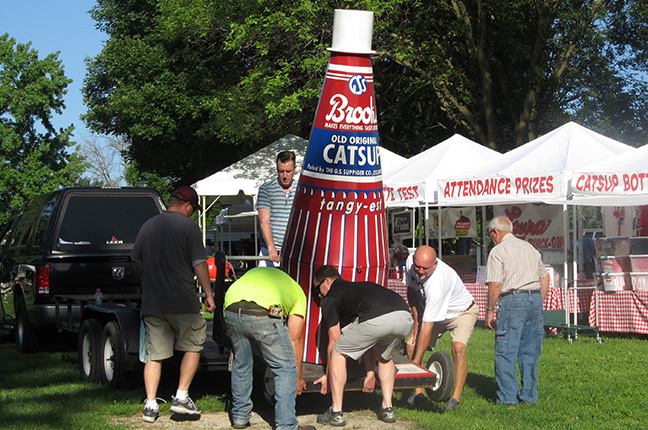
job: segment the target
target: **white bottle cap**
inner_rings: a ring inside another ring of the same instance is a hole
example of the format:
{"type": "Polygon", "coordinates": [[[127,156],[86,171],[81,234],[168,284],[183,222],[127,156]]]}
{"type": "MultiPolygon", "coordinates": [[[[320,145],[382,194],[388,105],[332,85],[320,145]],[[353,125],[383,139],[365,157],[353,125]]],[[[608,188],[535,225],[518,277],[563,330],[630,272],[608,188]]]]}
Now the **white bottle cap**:
{"type": "Polygon", "coordinates": [[[375,52],[371,47],[373,28],[373,11],[355,10],[335,9],[334,13],[333,28],[332,46],[326,50],[335,52],[355,54],[374,54],[375,52]]]}

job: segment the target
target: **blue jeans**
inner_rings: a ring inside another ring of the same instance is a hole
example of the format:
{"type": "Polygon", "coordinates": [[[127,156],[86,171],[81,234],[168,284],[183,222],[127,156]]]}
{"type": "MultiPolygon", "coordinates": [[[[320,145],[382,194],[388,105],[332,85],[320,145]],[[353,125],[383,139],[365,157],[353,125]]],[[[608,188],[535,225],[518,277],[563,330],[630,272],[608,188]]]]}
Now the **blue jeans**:
{"type": "Polygon", "coordinates": [[[541,294],[525,292],[521,292],[501,297],[497,319],[495,346],[495,373],[497,385],[497,402],[504,404],[517,404],[518,400],[527,403],[537,403],[538,399],[537,386],[537,364],[541,354],[543,338],[543,303],[541,294]],[[516,358],[521,378],[521,388],[518,392],[518,383],[516,375],[516,358]]]}
{"type": "Polygon", "coordinates": [[[233,400],[231,412],[233,424],[244,424],[250,421],[253,404],[251,398],[253,379],[253,354],[256,346],[274,375],[275,393],[275,414],[276,430],[296,430],[298,426],[295,407],[295,403],[297,387],[297,371],[293,346],[287,329],[282,320],[269,317],[241,314],[225,311],[226,332],[232,343],[234,357],[231,378],[231,387],[233,400]]]}

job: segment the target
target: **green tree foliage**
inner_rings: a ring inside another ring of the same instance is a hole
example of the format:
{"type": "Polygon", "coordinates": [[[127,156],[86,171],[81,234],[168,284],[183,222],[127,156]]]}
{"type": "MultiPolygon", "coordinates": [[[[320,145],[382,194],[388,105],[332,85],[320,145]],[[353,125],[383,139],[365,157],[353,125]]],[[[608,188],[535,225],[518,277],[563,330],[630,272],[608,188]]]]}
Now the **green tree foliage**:
{"type": "Polygon", "coordinates": [[[129,155],[142,169],[188,183],[211,173],[287,133],[309,136],[329,56],[325,48],[331,44],[332,17],[335,7],[374,10],[374,69],[382,145],[404,155],[414,154],[457,132],[500,151],[518,146],[572,119],[632,144],[646,128],[645,92],[630,83],[627,66],[632,59],[635,69],[646,70],[640,60],[646,53],[645,7],[637,0],[476,0],[421,1],[417,0],[242,0],[235,2],[214,2],[207,0],[99,0],[92,16],[110,37],[102,53],[90,61],[84,90],[89,109],[85,118],[89,126],[99,133],[126,135],[132,143],[129,155]],[[643,30],[624,37],[626,28],[643,30]]]}
{"type": "Polygon", "coordinates": [[[50,54],[42,59],[38,59],[38,52],[30,48],[30,44],[20,44],[6,34],[0,36],[0,164],[0,223],[5,222],[16,213],[34,196],[76,182],[84,168],[77,154],[66,151],[73,146],[69,139],[74,126],[56,130],[51,121],[53,114],[60,114],[64,108],[63,98],[70,80],[66,78],[58,54],[50,54]]]}

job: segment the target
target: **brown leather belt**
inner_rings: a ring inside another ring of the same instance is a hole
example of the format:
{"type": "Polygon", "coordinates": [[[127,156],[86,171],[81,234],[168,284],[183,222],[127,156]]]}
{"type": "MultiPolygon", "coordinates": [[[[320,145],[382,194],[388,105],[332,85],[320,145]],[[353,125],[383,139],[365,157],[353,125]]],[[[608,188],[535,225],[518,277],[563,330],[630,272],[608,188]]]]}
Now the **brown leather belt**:
{"type": "Polygon", "coordinates": [[[260,308],[262,309],[247,309],[236,307],[235,305],[231,305],[226,308],[226,311],[232,312],[240,314],[251,315],[262,317],[265,316],[265,317],[269,316],[269,311],[266,309],[260,308]]]}
{"type": "Polygon", "coordinates": [[[471,303],[463,312],[467,312],[469,310],[474,306],[476,302],[473,300],[471,303]]]}

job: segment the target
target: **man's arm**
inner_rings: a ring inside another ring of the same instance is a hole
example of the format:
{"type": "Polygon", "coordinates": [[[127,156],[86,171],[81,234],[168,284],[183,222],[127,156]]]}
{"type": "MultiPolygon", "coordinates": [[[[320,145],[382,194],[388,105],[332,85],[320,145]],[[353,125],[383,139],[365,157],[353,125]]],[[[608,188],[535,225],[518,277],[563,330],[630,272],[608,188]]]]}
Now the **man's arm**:
{"type": "Polygon", "coordinates": [[[493,329],[492,324],[493,319],[494,321],[494,309],[498,301],[501,289],[502,283],[500,282],[490,282],[488,286],[488,290],[487,311],[485,320],[485,324],[489,329],[493,329]]]}
{"type": "Polygon", "coordinates": [[[550,282],[550,276],[547,274],[546,276],[540,279],[541,289],[541,293],[543,302],[547,295],[550,282]]]}
{"type": "Polygon", "coordinates": [[[429,345],[434,324],[433,322],[429,322],[423,321],[419,329],[414,356],[412,360],[417,364],[422,365],[423,356],[429,345]]]}
{"type": "MultiPolygon", "coordinates": [[[[341,335],[341,329],[339,323],[328,329],[329,342],[327,349],[327,367],[328,367],[331,359],[331,355],[335,344],[341,335]]],[[[328,368],[326,370],[324,375],[313,383],[316,385],[321,383],[321,394],[328,394],[328,368]]]]}
{"type": "Polygon", "coordinates": [[[205,310],[208,312],[212,312],[216,309],[215,303],[212,292],[211,286],[211,282],[209,276],[208,265],[206,261],[200,263],[193,267],[193,271],[197,278],[199,283],[204,291],[206,295],[205,302],[205,310]]]}
{"type": "Polygon", "coordinates": [[[306,383],[302,376],[302,370],[304,346],[304,337],[303,333],[304,329],[304,317],[300,315],[288,315],[287,326],[293,347],[297,370],[297,395],[300,395],[306,387],[306,383]]]}
{"type": "Polygon", "coordinates": [[[373,392],[375,388],[376,375],[375,374],[376,357],[375,353],[374,348],[371,348],[363,354],[362,358],[365,370],[365,377],[363,385],[363,392],[373,392]]]}
{"type": "Polygon", "coordinates": [[[138,260],[133,260],[133,262],[136,272],[140,278],[140,280],[143,280],[143,262],[138,260]]]}
{"type": "Polygon", "coordinates": [[[273,238],[270,223],[270,209],[264,208],[259,208],[258,213],[259,221],[262,234],[264,240],[268,249],[269,255],[269,259],[274,262],[279,262],[280,260],[273,238]]]}

